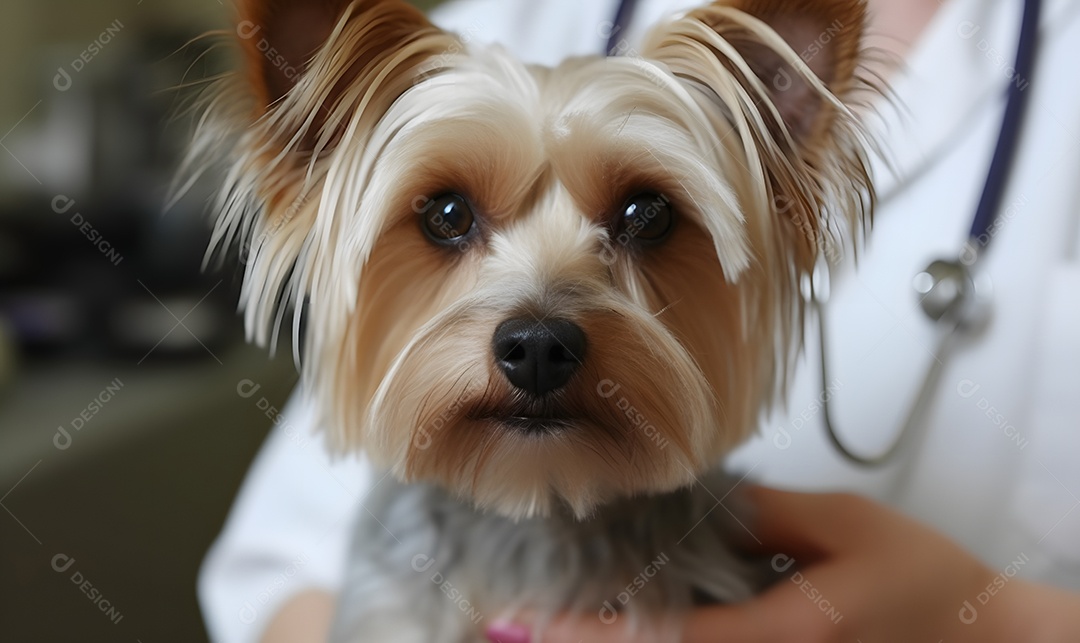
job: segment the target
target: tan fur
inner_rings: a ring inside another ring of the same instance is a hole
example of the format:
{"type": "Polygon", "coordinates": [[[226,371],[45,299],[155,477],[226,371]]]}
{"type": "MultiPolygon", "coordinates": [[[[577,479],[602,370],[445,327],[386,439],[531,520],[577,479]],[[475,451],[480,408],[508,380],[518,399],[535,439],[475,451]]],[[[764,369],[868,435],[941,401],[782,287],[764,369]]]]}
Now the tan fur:
{"type": "Polygon", "coordinates": [[[405,480],[433,480],[481,505],[516,517],[548,512],[560,500],[581,516],[615,497],[672,490],[686,484],[754,430],[758,415],[782,389],[800,335],[803,309],[799,285],[827,248],[854,237],[872,201],[862,137],[845,100],[861,85],[854,75],[864,7],[854,0],[805,0],[797,6],[772,0],[718,2],[655,29],[640,58],[582,58],[549,70],[523,66],[498,48],[470,49],[395,2],[350,4],[295,86],[276,89],[263,71],[254,75],[255,120],[234,109],[209,118],[196,150],[212,150],[231,131],[230,164],[214,243],[251,242],[243,295],[249,333],[266,344],[284,306],[309,301],[304,382],[336,447],[365,450],[375,462],[405,480]],[[539,401],[524,399],[497,369],[491,347],[493,330],[506,318],[527,316],[570,319],[586,330],[589,350],[583,366],[566,387],[539,401]],[[614,226],[625,199],[644,190],[669,198],[678,220],[670,238],[655,247],[627,246],[614,226]],[[473,206],[480,232],[463,248],[436,247],[421,233],[420,214],[428,200],[446,192],[461,193],[473,206]],[[804,62],[768,24],[795,41],[834,20],[844,31],[820,57],[804,62]],[[565,429],[537,436],[508,429],[499,418],[537,413],[564,418],[565,429]],[[794,79],[789,92],[770,88],[765,76],[776,69],[794,79]]]}

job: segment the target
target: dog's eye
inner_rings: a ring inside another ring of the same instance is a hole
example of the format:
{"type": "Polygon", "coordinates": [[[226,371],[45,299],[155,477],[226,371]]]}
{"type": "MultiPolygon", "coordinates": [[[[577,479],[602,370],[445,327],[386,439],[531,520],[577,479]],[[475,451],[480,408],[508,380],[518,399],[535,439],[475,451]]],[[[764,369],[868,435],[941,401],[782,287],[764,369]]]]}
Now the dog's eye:
{"type": "Polygon", "coordinates": [[[448,193],[431,200],[422,214],[422,220],[424,229],[429,238],[438,243],[456,242],[467,235],[474,226],[474,215],[469,205],[463,197],[452,193],[448,193]]]}
{"type": "Polygon", "coordinates": [[[667,237],[673,227],[674,217],[670,201],[666,196],[655,193],[641,193],[629,199],[624,206],[619,223],[619,233],[618,237],[624,244],[636,239],[645,242],[658,242],[667,237]]]}

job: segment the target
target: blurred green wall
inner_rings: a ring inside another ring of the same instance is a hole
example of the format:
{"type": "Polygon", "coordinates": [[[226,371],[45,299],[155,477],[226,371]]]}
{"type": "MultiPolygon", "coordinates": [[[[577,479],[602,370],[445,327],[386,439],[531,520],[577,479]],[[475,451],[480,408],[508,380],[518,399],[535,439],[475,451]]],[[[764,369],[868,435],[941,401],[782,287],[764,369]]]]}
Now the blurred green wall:
{"type": "MultiPolygon", "coordinates": [[[[45,68],[41,52],[53,49],[60,61],[71,58],[92,42],[109,25],[119,18],[127,29],[147,22],[166,23],[190,29],[193,35],[227,25],[230,15],[230,0],[92,0],[4,0],[0,25],[0,119],[0,136],[4,135],[49,89],[55,69],[45,68]]],[[[426,10],[443,0],[412,0],[426,10]]],[[[111,55],[107,47],[101,55],[111,55]]]]}

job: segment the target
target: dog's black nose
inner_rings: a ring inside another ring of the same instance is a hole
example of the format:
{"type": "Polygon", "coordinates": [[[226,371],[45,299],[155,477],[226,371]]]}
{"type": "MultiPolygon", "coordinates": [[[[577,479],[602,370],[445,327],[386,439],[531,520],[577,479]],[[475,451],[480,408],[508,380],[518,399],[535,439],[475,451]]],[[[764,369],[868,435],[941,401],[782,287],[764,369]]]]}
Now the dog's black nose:
{"type": "Polygon", "coordinates": [[[586,339],[584,331],[577,324],[565,319],[519,319],[506,320],[498,326],[494,334],[493,348],[496,361],[510,382],[517,388],[536,396],[540,396],[564,386],[579,367],[584,357],[586,339]]]}

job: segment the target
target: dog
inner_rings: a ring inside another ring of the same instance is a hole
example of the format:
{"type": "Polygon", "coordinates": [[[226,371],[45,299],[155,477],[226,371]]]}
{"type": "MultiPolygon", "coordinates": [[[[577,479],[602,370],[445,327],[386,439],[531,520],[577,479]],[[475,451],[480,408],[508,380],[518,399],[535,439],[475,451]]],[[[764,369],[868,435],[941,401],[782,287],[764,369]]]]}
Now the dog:
{"type": "Polygon", "coordinates": [[[831,250],[856,246],[873,208],[867,144],[855,108],[868,85],[860,71],[865,7],[861,0],[720,0],[659,23],[631,55],[570,58],[553,69],[522,64],[498,46],[477,46],[438,28],[401,0],[240,0],[236,33],[244,68],[217,84],[193,146],[191,168],[225,164],[211,251],[240,244],[247,249],[241,299],[248,334],[259,344],[273,344],[289,310],[306,393],[317,407],[330,445],[338,451],[362,450],[385,474],[360,513],[333,638],[340,642],[465,643],[480,641],[490,620],[527,612],[541,630],[550,617],[568,611],[593,613],[605,623],[624,618],[659,640],[676,640],[679,612],[698,602],[745,600],[769,582],[769,571],[734,547],[752,528],[752,512],[719,464],[781,397],[800,344],[809,275],[831,250]]]}

